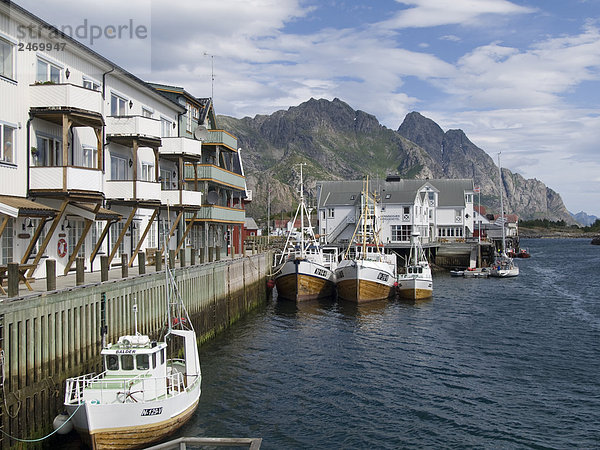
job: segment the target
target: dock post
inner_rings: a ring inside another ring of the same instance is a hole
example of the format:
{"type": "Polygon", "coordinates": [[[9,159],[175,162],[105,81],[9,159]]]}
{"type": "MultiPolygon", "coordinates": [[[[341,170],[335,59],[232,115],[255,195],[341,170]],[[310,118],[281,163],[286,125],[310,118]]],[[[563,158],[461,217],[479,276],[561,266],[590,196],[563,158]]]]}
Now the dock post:
{"type": "Polygon", "coordinates": [[[160,252],[156,252],[155,259],[155,271],[158,272],[162,270],[162,255],[160,252]]]}
{"type": "Polygon", "coordinates": [[[221,259],[221,248],[220,246],[216,246],[215,249],[215,259],[216,261],[220,261],[221,259]]]}
{"type": "Polygon", "coordinates": [[[214,249],[213,247],[209,247],[208,250],[208,262],[213,262],[213,257],[214,249]]]}
{"type": "Polygon", "coordinates": [[[138,272],[141,276],[142,275],[146,273],[146,254],[142,252],[139,252],[137,256],[138,260],[138,272]]]}
{"type": "Polygon", "coordinates": [[[84,257],[77,257],[76,260],[76,286],[79,286],[84,284],[84,261],[85,261],[84,257]]]}
{"type": "Polygon", "coordinates": [[[180,267],[184,267],[186,266],[185,253],[185,249],[183,248],[179,250],[180,267]]]}
{"type": "Polygon", "coordinates": [[[201,264],[206,262],[205,259],[205,248],[203,247],[202,246],[199,250],[199,263],[201,264]]]}
{"type": "Polygon", "coordinates": [[[190,265],[196,265],[196,254],[197,250],[195,248],[191,248],[190,253],[190,265]]]}
{"type": "Polygon", "coordinates": [[[128,255],[126,254],[121,254],[121,274],[122,278],[127,278],[128,276],[128,255]]]}
{"type": "Polygon", "coordinates": [[[46,259],[46,282],[47,286],[46,287],[47,291],[51,291],[56,290],[56,260],[52,259],[46,259]]]}
{"type": "Polygon", "coordinates": [[[8,297],[14,297],[18,296],[19,290],[19,264],[14,262],[10,262],[7,264],[8,280],[8,297]]]}
{"type": "Polygon", "coordinates": [[[175,259],[176,255],[175,250],[169,250],[169,262],[168,266],[170,269],[174,269],[175,267],[175,259]]]}
{"type": "Polygon", "coordinates": [[[100,258],[101,266],[101,281],[107,281],[109,277],[108,278],[109,271],[108,256],[103,254],[100,258]]]}

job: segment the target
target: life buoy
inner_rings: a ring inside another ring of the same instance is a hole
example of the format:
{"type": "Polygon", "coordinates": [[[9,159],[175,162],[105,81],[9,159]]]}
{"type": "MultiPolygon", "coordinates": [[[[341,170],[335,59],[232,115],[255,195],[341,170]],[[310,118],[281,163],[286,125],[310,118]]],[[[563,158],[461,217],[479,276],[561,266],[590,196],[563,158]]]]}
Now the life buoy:
{"type": "Polygon", "coordinates": [[[64,238],[60,238],[57,245],[57,250],[58,256],[62,258],[62,257],[66,256],[67,252],[67,243],[65,239],[64,238]]]}

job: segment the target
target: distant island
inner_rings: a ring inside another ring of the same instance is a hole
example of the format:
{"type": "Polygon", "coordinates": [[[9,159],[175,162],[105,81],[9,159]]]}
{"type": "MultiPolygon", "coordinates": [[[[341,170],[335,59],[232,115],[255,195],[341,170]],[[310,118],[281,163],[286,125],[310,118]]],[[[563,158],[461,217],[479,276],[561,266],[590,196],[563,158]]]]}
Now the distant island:
{"type": "Polygon", "coordinates": [[[554,221],[550,221],[547,219],[536,219],[532,220],[523,220],[519,221],[519,236],[523,238],[540,238],[544,237],[565,238],[595,238],[600,237],[600,219],[596,219],[592,225],[582,227],[575,225],[568,225],[564,220],[554,221]]]}

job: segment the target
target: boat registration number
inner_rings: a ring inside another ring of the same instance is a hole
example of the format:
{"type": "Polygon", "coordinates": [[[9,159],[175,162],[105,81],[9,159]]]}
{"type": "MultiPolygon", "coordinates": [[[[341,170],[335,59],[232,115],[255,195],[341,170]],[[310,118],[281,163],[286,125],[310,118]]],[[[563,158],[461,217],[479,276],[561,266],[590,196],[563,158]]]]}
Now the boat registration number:
{"type": "Polygon", "coordinates": [[[163,414],[162,413],[163,408],[161,407],[155,407],[157,408],[153,408],[143,409],[141,415],[142,416],[151,416],[163,414]]]}

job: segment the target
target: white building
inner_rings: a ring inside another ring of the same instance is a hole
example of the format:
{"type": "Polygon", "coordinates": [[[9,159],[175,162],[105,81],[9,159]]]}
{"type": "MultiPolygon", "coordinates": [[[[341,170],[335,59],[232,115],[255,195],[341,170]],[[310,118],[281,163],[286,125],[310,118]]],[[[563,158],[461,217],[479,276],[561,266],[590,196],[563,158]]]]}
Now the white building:
{"type": "MultiPolygon", "coordinates": [[[[58,30],[17,5],[0,2],[0,249],[0,265],[12,261],[31,265],[30,275],[45,276],[44,257],[56,259],[58,275],[73,269],[76,256],[85,256],[86,269],[99,268],[98,254],[107,254],[112,263],[120,262],[120,253],[131,255],[130,264],[134,264],[136,255],[147,248],[157,248],[161,253],[163,228],[175,237],[170,242],[170,249],[180,249],[202,208],[204,184],[186,182],[185,168],[202,164],[202,141],[188,131],[203,124],[207,129],[216,128],[207,120],[214,115],[211,101],[184,104],[176,101],[107,59],[67,36],[59,37],[58,30]],[[35,40],[35,48],[20,52],[23,27],[34,27],[40,34],[35,40]],[[195,110],[204,104],[211,114],[195,110]]],[[[243,224],[244,216],[240,193],[236,198],[223,191],[226,207],[235,210],[236,224],[243,224]]],[[[234,185],[246,186],[244,178],[228,158],[227,176],[236,180],[234,185]]],[[[228,134],[226,138],[231,154],[237,153],[237,140],[228,134]]],[[[222,139],[217,138],[210,141],[210,149],[221,149],[222,139]]],[[[213,136],[225,136],[224,130],[214,130],[213,136]]],[[[210,244],[204,241],[203,245],[220,245],[215,238],[210,244]]]]}
{"type": "MultiPolygon", "coordinates": [[[[434,242],[443,239],[451,241],[463,240],[473,235],[473,181],[464,179],[458,180],[409,180],[391,176],[384,181],[375,181],[370,183],[370,192],[375,194],[380,206],[379,214],[381,218],[379,239],[388,247],[405,247],[409,245],[412,231],[418,231],[424,243],[434,242]]],[[[318,231],[328,244],[346,245],[352,237],[357,221],[360,216],[360,196],[363,185],[363,181],[324,181],[317,183],[318,211],[318,231]]]]}

